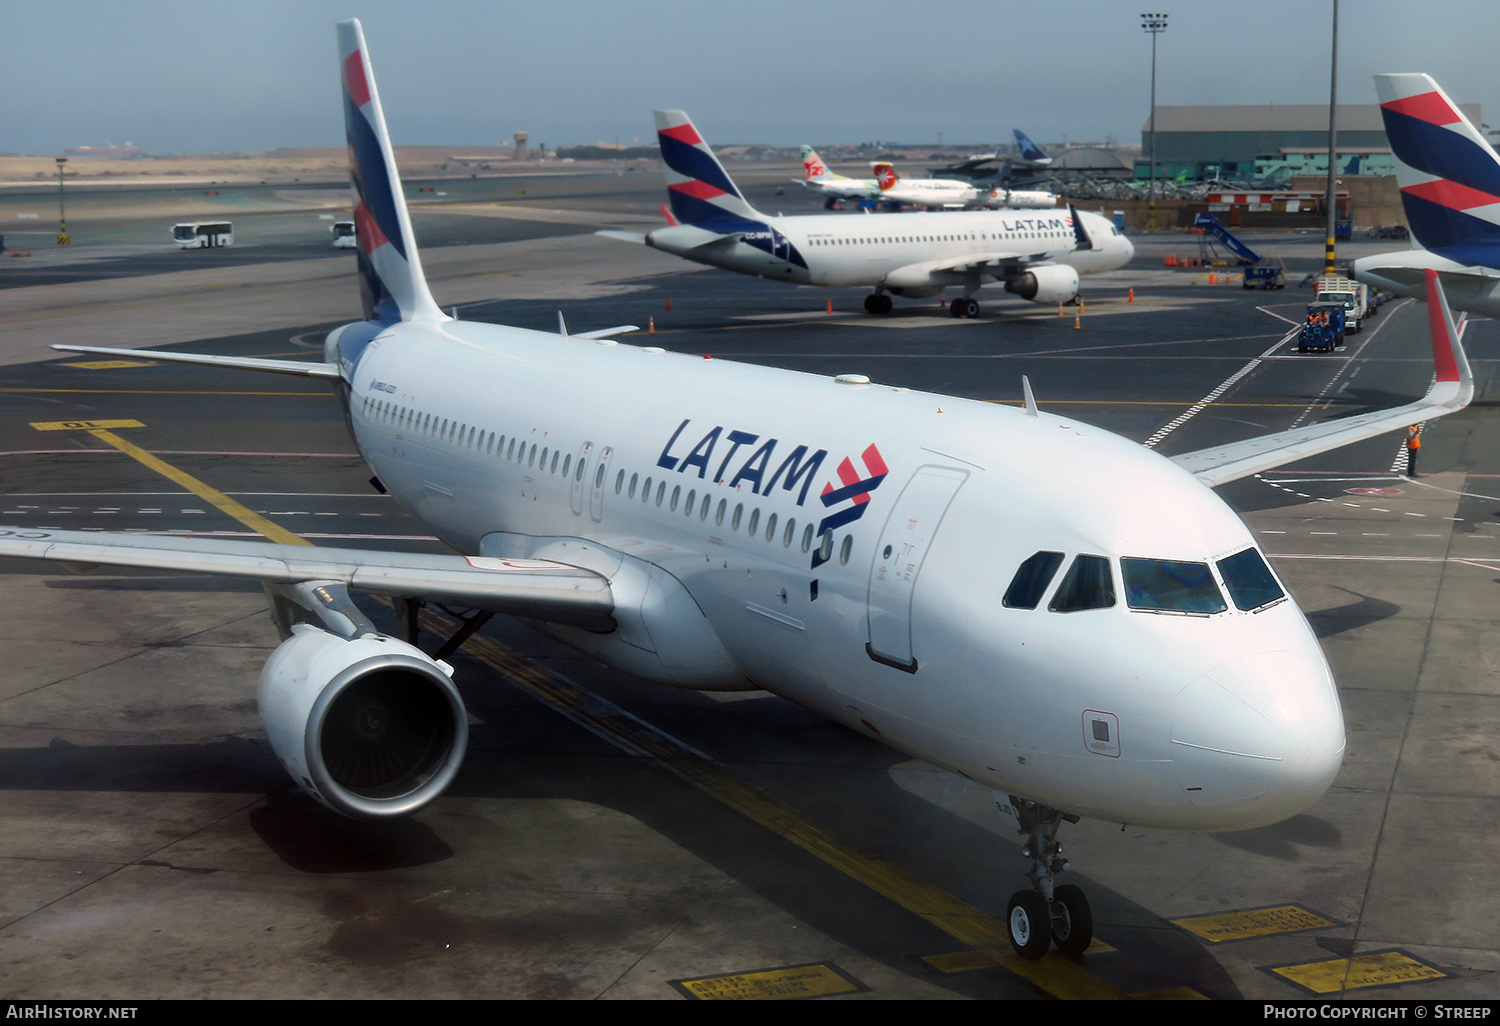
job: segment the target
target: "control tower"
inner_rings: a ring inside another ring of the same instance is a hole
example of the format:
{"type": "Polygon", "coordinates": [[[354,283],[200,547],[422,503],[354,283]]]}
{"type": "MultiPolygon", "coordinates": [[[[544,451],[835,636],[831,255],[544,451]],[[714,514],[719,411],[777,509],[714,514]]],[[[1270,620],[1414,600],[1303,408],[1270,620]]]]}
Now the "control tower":
{"type": "Polygon", "coordinates": [[[527,145],[529,137],[529,133],[525,131],[518,131],[513,134],[515,149],[515,159],[518,161],[524,161],[529,159],[527,145]]]}

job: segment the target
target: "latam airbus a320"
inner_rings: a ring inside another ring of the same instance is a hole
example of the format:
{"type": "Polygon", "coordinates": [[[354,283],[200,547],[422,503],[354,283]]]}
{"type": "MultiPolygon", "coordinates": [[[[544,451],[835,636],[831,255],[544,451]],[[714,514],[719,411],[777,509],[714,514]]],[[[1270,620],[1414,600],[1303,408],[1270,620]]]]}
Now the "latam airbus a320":
{"type": "Polygon", "coordinates": [[[1315,803],[1338,772],[1346,742],[1338,694],[1314,634],[1242,523],[1209,486],[1463,408],[1473,391],[1467,363],[1435,280],[1428,284],[1437,384],[1411,404],[1170,458],[1027,401],[1021,409],[872,383],[860,376],[826,377],[445,317],[426,286],[360,25],[338,26],[345,115],[355,189],[363,318],[329,333],[322,363],[155,352],[149,358],[312,377],[334,386],[356,445],[387,490],[455,551],[424,555],[225,540],[8,528],[0,531],[0,555],[84,564],[147,566],[263,580],[283,639],[261,673],[258,702],[270,743],[294,781],[334,811],[376,819],[414,814],[439,796],[461,770],[467,718],[449,666],[406,640],[381,634],[350,600],[350,590],[394,597],[413,621],[419,601],[516,615],[618,669],[668,687],[765,690],[991,788],[1028,837],[1031,884],[1009,900],[1011,942],[1027,958],[1088,947],[1093,917],[1081,889],[1054,880],[1067,867],[1055,834],[1076,815],[1165,829],[1216,831],[1262,827],[1315,803]]]}
{"type": "Polygon", "coordinates": [[[872,286],[864,310],[883,315],[892,311],[891,295],[924,299],[956,286],[963,292],[949,307],[954,317],[975,317],[980,310],[976,295],[985,281],[1001,281],[1007,291],[1042,305],[1070,302],[1079,294],[1079,276],[1113,270],[1127,263],[1135,252],[1129,240],[1105,217],[1071,208],[1046,211],[966,211],[893,214],[768,216],[750,206],[684,111],[655,111],[661,154],[665,164],[673,224],[644,234],[607,230],[596,234],[650,246],[702,264],[795,284],[835,287],[872,286]]]}

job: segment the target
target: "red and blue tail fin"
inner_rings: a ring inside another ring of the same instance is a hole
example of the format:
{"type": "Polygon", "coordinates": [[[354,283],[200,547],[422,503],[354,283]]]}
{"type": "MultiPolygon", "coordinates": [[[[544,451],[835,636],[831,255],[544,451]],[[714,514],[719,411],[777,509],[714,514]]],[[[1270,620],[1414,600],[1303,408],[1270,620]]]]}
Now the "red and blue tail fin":
{"type": "Polygon", "coordinates": [[[672,212],[679,222],[726,234],[764,228],[764,217],[747,202],[686,114],[682,111],[658,110],[654,112],[662,158],[666,166],[669,200],[672,212]]]}
{"type": "Polygon", "coordinates": [[[360,22],[352,20],[337,24],[346,129],[351,175],[357,198],[354,214],[358,246],[358,262],[365,319],[383,321],[447,321],[430,294],[424,277],[360,22]]]}
{"type": "Polygon", "coordinates": [[[1500,267],[1500,158],[1480,133],[1429,75],[1421,74],[1384,74],[1374,76],[1387,135],[1397,160],[1397,179],[1411,232],[1421,247],[1462,264],[1500,267]]]}

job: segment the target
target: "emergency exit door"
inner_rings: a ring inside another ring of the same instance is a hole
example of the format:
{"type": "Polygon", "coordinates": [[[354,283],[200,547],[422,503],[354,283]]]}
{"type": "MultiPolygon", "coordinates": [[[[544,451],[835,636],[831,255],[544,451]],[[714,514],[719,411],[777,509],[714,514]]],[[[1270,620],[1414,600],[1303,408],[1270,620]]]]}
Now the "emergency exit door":
{"type": "Polygon", "coordinates": [[[876,545],[869,580],[867,607],[869,636],[867,651],[871,658],[915,674],[919,665],[911,634],[911,612],[916,582],[937,530],[957,491],[968,476],[968,470],[930,465],[919,468],[903,490],[889,516],[876,545]]]}

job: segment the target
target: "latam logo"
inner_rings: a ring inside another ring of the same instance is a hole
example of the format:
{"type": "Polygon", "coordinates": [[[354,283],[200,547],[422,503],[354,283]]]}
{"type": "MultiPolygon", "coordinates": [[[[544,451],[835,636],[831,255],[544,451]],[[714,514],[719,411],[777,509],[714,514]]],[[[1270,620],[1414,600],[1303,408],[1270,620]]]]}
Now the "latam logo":
{"type": "MultiPolygon", "coordinates": [[[[779,484],[783,491],[795,493],[798,507],[803,505],[829,451],[800,444],[794,446],[750,432],[716,425],[706,431],[690,447],[687,442],[696,432],[688,432],[691,419],[683,419],[660,452],[656,465],[662,469],[737,488],[747,484],[753,494],[770,497],[779,484]]],[[[828,512],[819,523],[816,532],[818,538],[863,517],[872,494],[890,472],[877,446],[872,443],[860,453],[863,474],[847,456],[836,467],[837,482],[827,478],[818,498],[828,512]]],[[[812,567],[820,566],[828,557],[821,546],[813,552],[812,567]]]]}
{"type": "MultiPolygon", "coordinates": [[[[831,481],[825,485],[820,497],[823,505],[833,511],[823,518],[816,531],[819,537],[859,519],[864,515],[872,493],[883,481],[890,470],[873,442],[860,455],[866,471],[862,477],[849,458],[843,459],[836,469],[841,486],[836,489],[831,481]]],[[[812,567],[816,568],[828,558],[821,547],[813,554],[812,567]]]]}

